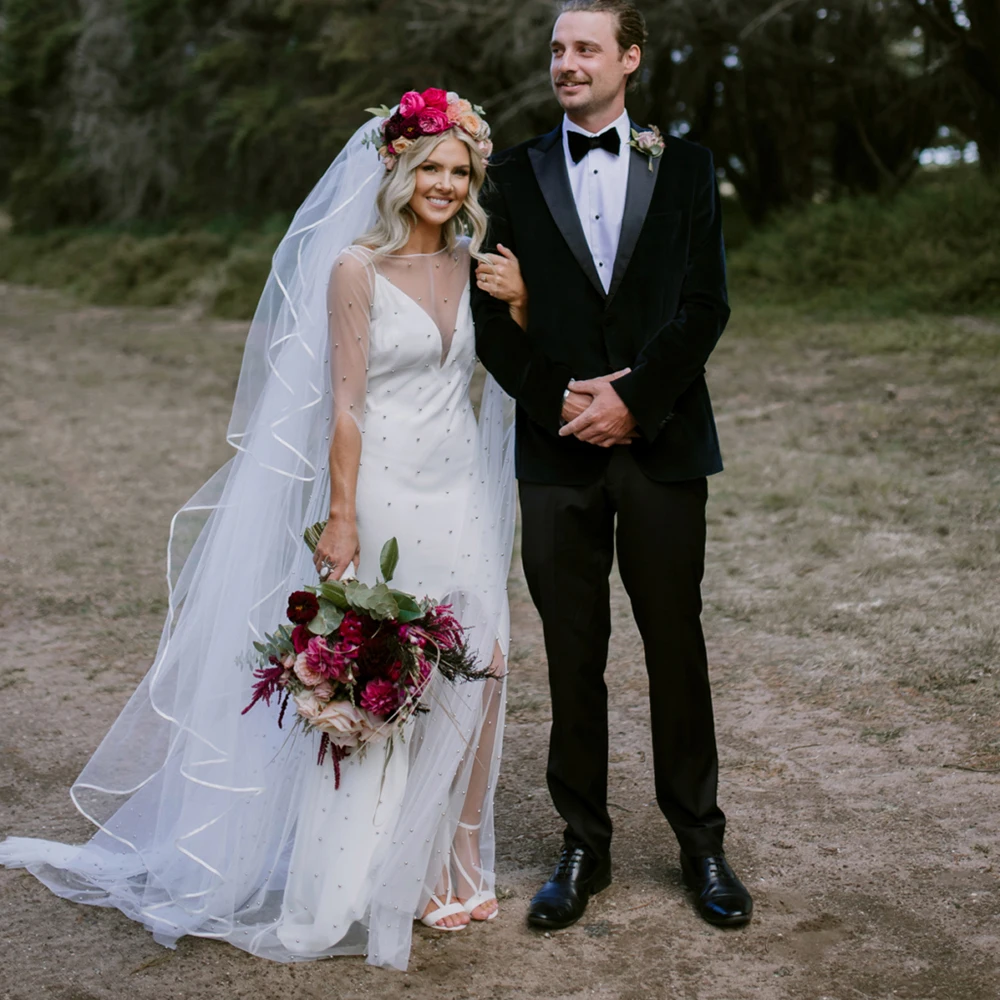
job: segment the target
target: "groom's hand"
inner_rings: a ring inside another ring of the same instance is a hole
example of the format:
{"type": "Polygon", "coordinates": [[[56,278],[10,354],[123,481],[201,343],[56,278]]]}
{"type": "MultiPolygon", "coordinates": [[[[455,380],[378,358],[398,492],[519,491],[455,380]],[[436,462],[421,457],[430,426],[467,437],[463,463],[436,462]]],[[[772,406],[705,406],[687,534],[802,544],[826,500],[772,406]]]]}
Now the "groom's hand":
{"type": "Polygon", "coordinates": [[[586,409],[563,426],[559,432],[560,436],[574,435],[581,441],[603,447],[627,443],[635,438],[637,425],[634,417],[610,383],[624,372],[602,378],[572,383],[570,397],[582,395],[590,396],[592,401],[586,409]]]}

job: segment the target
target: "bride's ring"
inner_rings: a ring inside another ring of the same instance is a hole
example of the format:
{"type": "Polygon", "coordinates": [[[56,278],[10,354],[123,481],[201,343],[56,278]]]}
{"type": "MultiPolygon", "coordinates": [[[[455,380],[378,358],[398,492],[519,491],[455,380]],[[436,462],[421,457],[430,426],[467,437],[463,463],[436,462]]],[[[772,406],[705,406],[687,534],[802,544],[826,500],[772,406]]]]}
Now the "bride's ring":
{"type": "Polygon", "coordinates": [[[324,560],[321,564],[320,572],[319,575],[322,582],[328,579],[332,573],[334,568],[328,561],[324,560]]]}

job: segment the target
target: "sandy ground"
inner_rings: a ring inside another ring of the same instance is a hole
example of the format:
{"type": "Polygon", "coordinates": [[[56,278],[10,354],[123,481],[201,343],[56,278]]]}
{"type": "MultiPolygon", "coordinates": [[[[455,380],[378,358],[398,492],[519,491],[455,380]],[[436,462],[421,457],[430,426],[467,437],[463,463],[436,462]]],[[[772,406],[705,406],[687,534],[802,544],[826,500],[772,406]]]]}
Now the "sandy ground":
{"type": "MultiPolygon", "coordinates": [[[[557,853],[560,827],[543,784],[548,711],[540,628],[517,565],[512,574],[513,642],[509,721],[498,807],[500,920],[453,936],[419,930],[408,974],[386,972],[351,958],[291,967],[269,963],[215,942],[187,939],[170,952],[118,912],[61,902],[23,871],[0,871],[0,996],[1,1000],[148,998],[525,998],[676,998],[680,1000],[992,1000],[1000,995],[1000,710],[1000,528],[996,517],[1000,476],[1000,327],[988,321],[943,318],[833,324],[739,310],[709,369],[729,468],[712,482],[705,622],[714,678],[730,858],[756,896],[757,914],[749,929],[715,931],[697,919],[681,886],[673,837],[654,804],[642,651],[619,583],[613,589],[615,628],[610,665],[615,881],[574,929],[544,937],[524,926],[525,906],[557,853]]],[[[89,835],[66,790],[151,661],[164,612],[163,554],[169,515],[228,454],[223,437],[245,330],[177,313],[81,309],[54,294],[0,286],[0,832],[79,841],[89,835]]]]}

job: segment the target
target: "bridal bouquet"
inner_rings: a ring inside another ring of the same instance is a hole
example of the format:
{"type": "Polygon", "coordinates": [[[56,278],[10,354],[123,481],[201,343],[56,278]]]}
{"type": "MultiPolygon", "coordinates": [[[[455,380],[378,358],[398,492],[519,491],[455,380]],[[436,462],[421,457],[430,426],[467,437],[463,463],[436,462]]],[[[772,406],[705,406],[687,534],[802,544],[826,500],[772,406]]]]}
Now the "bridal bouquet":
{"type": "MultiPolygon", "coordinates": [[[[290,594],[287,611],[288,622],[254,645],[257,663],[252,697],[243,714],[262,701],[269,706],[275,697],[279,706],[278,724],[281,728],[290,704],[294,706],[295,725],[322,733],[317,762],[321,765],[329,752],[339,788],[341,761],[355,751],[363,752],[373,742],[394,738],[412,714],[427,710],[421,700],[435,668],[446,681],[486,679],[490,670],[477,667],[470,656],[463,629],[448,606],[426,598],[418,602],[414,596],[388,587],[400,555],[395,537],[384,545],[379,562],[383,579],[371,587],[357,581],[330,581],[290,594]]],[[[305,541],[313,551],[324,526],[322,522],[305,531],[305,541]]]]}

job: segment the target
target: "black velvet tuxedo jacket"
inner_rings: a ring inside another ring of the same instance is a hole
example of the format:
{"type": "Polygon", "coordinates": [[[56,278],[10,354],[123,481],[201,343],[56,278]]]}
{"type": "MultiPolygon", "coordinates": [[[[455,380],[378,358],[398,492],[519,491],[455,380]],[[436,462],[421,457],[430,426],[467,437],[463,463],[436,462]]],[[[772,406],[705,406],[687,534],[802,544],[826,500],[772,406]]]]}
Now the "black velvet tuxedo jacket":
{"type": "Polygon", "coordinates": [[[567,485],[589,485],[602,475],[612,450],[558,436],[564,392],[570,379],[589,379],[629,367],[633,369],[613,384],[637,422],[641,438],[628,446],[643,471],[653,480],[664,482],[697,478],[722,471],[721,452],[703,371],[729,317],[719,195],[711,152],[679,138],[667,137],[663,156],[652,159],[628,146],[620,153],[630,157],[624,219],[609,293],[604,292],[577,213],[566,168],[561,127],[502,153],[492,159],[482,201],[491,219],[487,250],[502,242],[518,256],[529,295],[527,332],[510,319],[508,306],[471,285],[478,357],[517,404],[516,458],[521,481],[567,485]]]}

